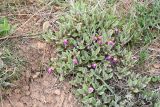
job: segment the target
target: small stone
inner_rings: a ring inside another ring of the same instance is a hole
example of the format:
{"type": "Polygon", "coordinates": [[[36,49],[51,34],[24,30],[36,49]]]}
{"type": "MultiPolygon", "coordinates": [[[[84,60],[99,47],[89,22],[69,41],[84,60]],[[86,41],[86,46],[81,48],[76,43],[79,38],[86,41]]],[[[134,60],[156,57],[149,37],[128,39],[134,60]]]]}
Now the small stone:
{"type": "Polygon", "coordinates": [[[15,107],[24,107],[23,103],[19,102],[16,102],[15,105],[15,107]]]}
{"type": "Polygon", "coordinates": [[[51,103],[54,102],[54,97],[52,95],[48,95],[46,98],[47,103],[51,103]]]}
{"type": "Polygon", "coordinates": [[[160,64],[154,64],[154,66],[153,64],[154,68],[159,69],[160,68],[160,64]]]}
{"type": "Polygon", "coordinates": [[[6,101],[6,99],[3,103],[3,107],[12,107],[12,105],[8,102],[10,101],[6,101]]]}
{"type": "Polygon", "coordinates": [[[71,93],[69,93],[68,97],[68,101],[72,101],[73,98],[71,93]]]}
{"type": "Polygon", "coordinates": [[[40,93],[35,91],[36,92],[32,92],[31,94],[31,98],[34,99],[40,100],[38,99],[41,97],[40,93]]]}
{"type": "Polygon", "coordinates": [[[23,89],[25,90],[29,90],[29,86],[24,86],[23,89]]]}
{"type": "Polygon", "coordinates": [[[34,80],[36,78],[40,75],[40,72],[37,72],[32,76],[34,80]]]}
{"type": "Polygon", "coordinates": [[[0,55],[1,57],[2,53],[0,50],[0,55]]]}
{"type": "Polygon", "coordinates": [[[44,91],[45,94],[50,94],[51,92],[51,90],[49,89],[47,89],[45,90],[44,91]]]}
{"type": "Polygon", "coordinates": [[[32,46],[34,48],[40,50],[44,50],[46,48],[47,44],[42,42],[35,42],[37,43],[33,43],[32,46]]]}
{"type": "Polygon", "coordinates": [[[30,91],[26,91],[26,94],[27,96],[30,95],[30,91]]]}
{"type": "Polygon", "coordinates": [[[62,92],[58,89],[56,89],[56,91],[55,89],[53,93],[59,96],[61,93],[62,92]]]}
{"type": "Polygon", "coordinates": [[[49,21],[47,21],[43,23],[43,32],[47,32],[48,31],[50,26],[51,26],[49,21]]]}
{"type": "Polygon", "coordinates": [[[26,71],[26,75],[25,73],[26,77],[26,78],[30,78],[31,76],[31,72],[30,71],[26,71]]]}
{"type": "Polygon", "coordinates": [[[43,102],[45,105],[47,102],[45,97],[46,96],[41,94],[39,98],[39,101],[43,102]]]}
{"type": "Polygon", "coordinates": [[[50,82],[48,81],[43,81],[42,84],[43,86],[48,87],[50,86],[50,82]]]}
{"type": "Polygon", "coordinates": [[[20,89],[16,89],[14,90],[16,94],[19,94],[20,93],[20,89]]]}

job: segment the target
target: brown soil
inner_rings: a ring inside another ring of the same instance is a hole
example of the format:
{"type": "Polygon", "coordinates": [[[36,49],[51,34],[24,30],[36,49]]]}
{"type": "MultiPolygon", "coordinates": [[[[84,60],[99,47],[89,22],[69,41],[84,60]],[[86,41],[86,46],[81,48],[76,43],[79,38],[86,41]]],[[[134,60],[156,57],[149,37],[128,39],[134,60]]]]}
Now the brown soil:
{"type": "Polygon", "coordinates": [[[148,68],[148,72],[152,75],[156,75],[154,76],[160,75],[160,38],[157,38],[156,40],[152,42],[153,43],[149,46],[148,51],[149,49],[149,55],[150,53],[148,60],[145,65],[146,68],[148,68]]]}
{"type": "Polygon", "coordinates": [[[18,87],[11,92],[10,95],[6,97],[6,99],[1,103],[3,103],[3,107],[77,107],[77,104],[75,99],[71,93],[69,92],[70,88],[69,84],[65,83],[59,83],[57,82],[57,78],[53,77],[52,75],[44,74],[43,78],[38,78],[28,84],[24,84],[18,87]]]}
{"type": "Polygon", "coordinates": [[[10,36],[18,36],[14,38],[12,38],[12,41],[16,41],[16,44],[15,44],[19,51],[16,52],[20,55],[18,56],[23,58],[26,62],[25,68],[20,79],[14,83],[16,86],[11,88],[4,93],[1,92],[3,96],[3,98],[1,102],[0,103],[0,107],[54,107],[79,107],[79,105],[77,101],[71,92],[71,85],[67,82],[60,82],[56,76],[55,75],[50,74],[47,73],[48,63],[50,59],[55,57],[54,50],[54,43],[47,43],[38,38],[41,36],[37,35],[36,37],[32,37],[28,34],[36,34],[45,30],[45,33],[47,29],[55,30],[54,23],[56,20],[58,15],[57,10],[53,10],[55,9],[50,7],[50,8],[46,7],[43,9],[40,7],[31,4],[19,7],[18,11],[6,11],[2,12],[0,16],[7,16],[11,24],[19,26],[13,31],[17,31],[10,36]],[[46,24],[45,29],[43,25],[47,20],[52,25],[47,25],[46,24]],[[23,37],[24,35],[28,35],[27,37],[23,37]],[[39,11],[38,13],[36,12],[39,11]]]}
{"type": "Polygon", "coordinates": [[[24,58],[28,63],[24,71],[20,80],[16,81],[16,87],[13,87],[8,93],[8,95],[4,95],[4,99],[2,101],[2,107],[78,107],[76,99],[74,97],[71,92],[71,86],[66,82],[59,82],[58,78],[52,75],[53,74],[48,74],[46,70],[47,68],[47,64],[49,60],[54,54],[52,46],[44,42],[43,42],[36,40],[29,39],[29,41],[25,40],[28,43],[19,43],[18,42],[17,47],[19,46],[19,54],[24,57],[24,58]]]}

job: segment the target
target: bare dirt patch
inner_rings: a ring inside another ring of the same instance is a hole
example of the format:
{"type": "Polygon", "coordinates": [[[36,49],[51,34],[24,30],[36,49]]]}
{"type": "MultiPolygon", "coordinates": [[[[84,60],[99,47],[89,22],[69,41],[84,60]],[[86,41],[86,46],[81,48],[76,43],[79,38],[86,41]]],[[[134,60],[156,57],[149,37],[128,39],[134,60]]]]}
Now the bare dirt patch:
{"type": "Polygon", "coordinates": [[[47,62],[48,64],[50,58],[53,57],[54,53],[52,46],[52,45],[46,43],[41,41],[29,39],[29,41],[25,40],[25,42],[18,43],[17,46],[18,46],[20,50],[19,51],[20,56],[23,56],[24,58],[27,62],[28,63],[22,75],[21,79],[15,82],[16,86],[17,87],[12,88],[8,93],[8,95],[4,94],[4,98],[2,101],[2,107],[78,107],[76,99],[74,97],[71,92],[71,86],[66,82],[59,82],[58,78],[52,75],[47,73],[46,68],[47,70],[47,62]]]}
{"type": "Polygon", "coordinates": [[[71,93],[69,92],[70,88],[69,84],[65,83],[59,83],[57,82],[57,78],[53,77],[52,75],[44,74],[43,78],[39,78],[35,79],[35,80],[27,85],[28,84],[22,84],[24,85],[20,87],[22,88],[17,88],[12,91],[9,96],[6,97],[6,100],[3,101],[3,106],[6,107],[77,107],[77,104],[75,99],[71,93]]]}
{"type": "MultiPolygon", "coordinates": [[[[0,92],[2,94],[3,98],[1,102],[0,101],[0,106],[5,107],[79,107],[78,103],[74,96],[72,95],[71,90],[71,84],[70,86],[68,82],[59,82],[58,77],[52,75],[47,73],[47,68],[49,67],[48,63],[50,59],[56,57],[54,51],[53,44],[55,43],[45,43],[47,42],[41,40],[39,35],[35,37],[31,37],[30,35],[36,34],[42,34],[43,29],[44,31],[43,24],[44,22],[49,21],[49,23],[53,25],[53,26],[50,26],[51,31],[52,30],[56,29],[54,27],[54,22],[56,21],[58,14],[58,13],[54,12],[58,10],[54,10],[54,6],[47,6],[43,10],[40,6],[36,6],[36,4],[28,4],[30,5],[26,5],[18,7],[18,9],[14,11],[10,10],[1,12],[1,17],[6,16],[9,20],[12,25],[16,25],[18,27],[12,32],[14,32],[11,36],[16,36],[10,39],[15,42],[16,42],[15,46],[19,49],[15,52],[20,56],[18,57],[23,57],[23,59],[28,63],[26,63],[24,71],[21,72],[22,75],[20,79],[13,83],[17,86],[11,88],[6,91],[8,92],[0,92]],[[25,36],[23,35],[27,35],[27,37],[25,36]]],[[[6,37],[4,40],[7,39],[6,37]]]]}

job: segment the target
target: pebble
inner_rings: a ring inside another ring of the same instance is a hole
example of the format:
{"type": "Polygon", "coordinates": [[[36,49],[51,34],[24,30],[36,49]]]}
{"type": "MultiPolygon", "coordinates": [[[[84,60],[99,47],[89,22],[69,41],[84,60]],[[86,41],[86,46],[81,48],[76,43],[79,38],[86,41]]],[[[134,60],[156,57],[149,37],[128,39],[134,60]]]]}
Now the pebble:
{"type": "Polygon", "coordinates": [[[40,72],[37,72],[32,76],[34,80],[36,78],[40,75],[40,72]]]}
{"type": "Polygon", "coordinates": [[[59,96],[61,93],[62,92],[58,89],[56,89],[56,91],[55,89],[53,93],[59,96]]]}
{"type": "Polygon", "coordinates": [[[26,94],[27,96],[30,95],[30,91],[26,91],[26,94]]]}

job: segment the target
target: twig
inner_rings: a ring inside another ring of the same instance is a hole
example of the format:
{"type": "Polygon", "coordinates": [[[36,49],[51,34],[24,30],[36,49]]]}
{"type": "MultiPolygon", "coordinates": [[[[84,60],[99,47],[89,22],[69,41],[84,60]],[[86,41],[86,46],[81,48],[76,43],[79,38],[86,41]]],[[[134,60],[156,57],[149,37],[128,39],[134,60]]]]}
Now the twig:
{"type": "Polygon", "coordinates": [[[15,107],[11,100],[7,97],[7,98],[9,101],[12,107],[15,107]]]}
{"type": "MultiPolygon", "coordinates": [[[[3,99],[1,93],[0,96],[1,106],[3,107],[3,99]]],[[[0,93],[2,91],[0,87],[0,93]]]]}
{"type": "Polygon", "coordinates": [[[5,17],[8,16],[6,17],[15,16],[25,16],[34,15],[32,14],[2,14],[0,17],[5,17]]]}
{"type": "Polygon", "coordinates": [[[149,50],[157,52],[160,52],[160,49],[156,48],[148,48],[149,50]]]}
{"type": "Polygon", "coordinates": [[[63,100],[61,107],[64,107],[64,103],[67,97],[65,94],[65,98],[63,100]]]}
{"type": "Polygon", "coordinates": [[[20,35],[12,36],[8,36],[1,38],[0,37],[0,42],[1,40],[10,39],[23,37],[33,36],[42,34],[42,32],[40,33],[32,34],[20,35]]]}
{"type": "Polygon", "coordinates": [[[39,16],[50,15],[51,13],[50,11],[49,13],[45,13],[35,14],[8,14],[4,15],[4,14],[0,16],[1,17],[5,17],[8,16],[6,17],[15,16],[32,16],[30,15],[34,16],[32,15],[39,16]]]}
{"type": "Polygon", "coordinates": [[[39,10],[39,11],[34,14],[24,23],[13,32],[15,32],[20,29],[24,26],[35,16],[44,9],[49,5],[53,3],[53,1],[50,2],[39,10]]]}
{"type": "MultiPolygon", "coordinates": [[[[53,3],[55,1],[52,1],[50,2],[39,10],[39,11],[34,14],[24,23],[15,30],[11,35],[12,35],[17,31],[23,27],[35,16],[49,5],[53,3]]],[[[20,35],[16,36],[9,36],[1,38],[0,39],[0,40],[9,39],[10,39],[14,38],[25,37],[29,35],[18,36],[20,35]]],[[[36,35],[38,34],[33,34],[36,35]]]]}
{"type": "Polygon", "coordinates": [[[104,83],[104,84],[111,93],[116,96],[114,92],[108,84],[99,76],[94,73],[96,72],[92,72],[94,75],[95,76],[104,83]]]}

